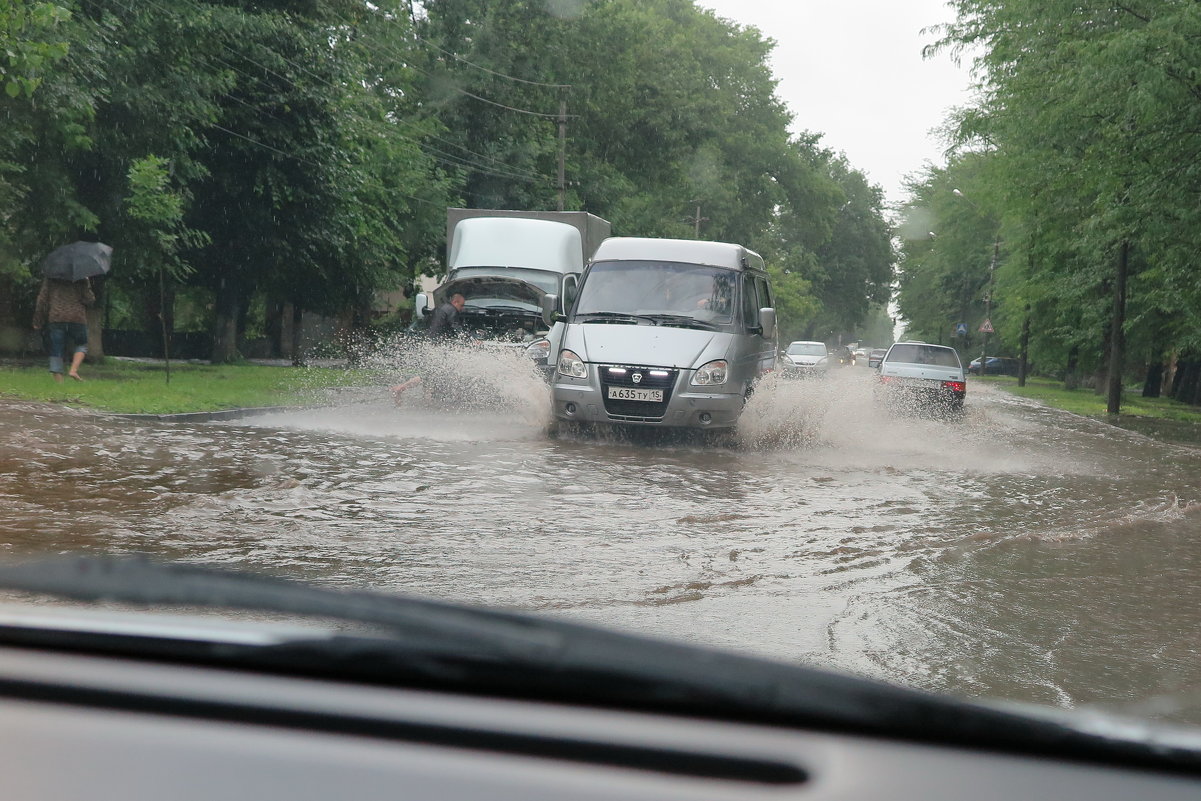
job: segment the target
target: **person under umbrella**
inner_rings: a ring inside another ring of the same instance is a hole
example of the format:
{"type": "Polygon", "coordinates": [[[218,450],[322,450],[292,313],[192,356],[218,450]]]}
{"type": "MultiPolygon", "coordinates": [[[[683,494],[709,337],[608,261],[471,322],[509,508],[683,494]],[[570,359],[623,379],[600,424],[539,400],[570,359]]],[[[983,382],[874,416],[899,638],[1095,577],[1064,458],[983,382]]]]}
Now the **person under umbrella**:
{"type": "Polygon", "coordinates": [[[86,309],[96,301],[89,277],[107,273],[112,248],[101,243],[78,242],[55,250],[43,262],[44,279],[37,298],[33,321],[33,330],[47,329],[49,360],[49,369],[58,383],[63,381],[64,357],[68,340],[72,347],[72,359],[68,375],[75,380],[84,381],[77,371],[86,356],[88,338],[86,309]]]}

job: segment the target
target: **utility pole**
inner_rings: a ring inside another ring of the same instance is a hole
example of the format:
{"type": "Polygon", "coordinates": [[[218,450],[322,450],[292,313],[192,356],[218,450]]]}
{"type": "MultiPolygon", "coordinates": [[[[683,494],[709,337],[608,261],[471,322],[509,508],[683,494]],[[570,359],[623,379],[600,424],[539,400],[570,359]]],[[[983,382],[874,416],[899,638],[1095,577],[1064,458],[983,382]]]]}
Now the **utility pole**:
{"type": "Polygon", "coordinates": [[[991,317],[991,297],[993,290],[995,269],[998,259],[1000,239],[998,236],[994,241],[994,249],[990,265],[988,286],[985,296],[986,310],[984,323],[981,327],[983,335],[982,348],[982,354],[980,360],[980,376],[986,375],[986,358],[989,336],[992,330],[991,317]]]}
{"type": "Polygon", "coordinates": [[[696,205],[694,220],[694,238],[699,239],[700,237],[700,224],[703,222],[708,221],[709,218],[701,216],[701,206],[699,201],[695,201],[696,205]]]}
{"type": "Polygon", "coordinates": [[[565,158],[567,117],[566,112],[566,96],[561,93],[558,123],[558,137],[559,143],[557,183],[558,189],[557,209],[562,212],[565,208],[565,158]]]}

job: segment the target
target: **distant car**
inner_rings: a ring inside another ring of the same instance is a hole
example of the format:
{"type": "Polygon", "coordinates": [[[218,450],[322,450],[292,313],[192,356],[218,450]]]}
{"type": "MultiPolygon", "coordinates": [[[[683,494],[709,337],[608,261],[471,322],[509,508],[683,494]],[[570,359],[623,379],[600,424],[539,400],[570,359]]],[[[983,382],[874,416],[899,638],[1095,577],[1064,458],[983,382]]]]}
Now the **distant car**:
{"type": "Polygon", "coordinates": [[[869,352],[867,366],[870,368],[877,368],[883,358],[887,354],[887,349],[874,349],[869,352]]]}
{"type": "Polygon", "coordinates": [[[853,351],[854,364],[863,365],[867,365],[868,359],[868,349],[864,348],[858,348],[853,351]]]}
{"type": "MultiPolygon", "coordinates": [[[[987,357],[984,375],[1017,375],[1019,371],[1019,359],[1004,357],[987,357]]],[[[968,372],[974,375],[981,375],[980,358],[978,357],[969,363],[968,372]]]]}
{"type": "Polygon", "coordinates": [[[789,378],[796,378],[826,373],[830,357],[826,344],[818,341],[793,341],[786,349],[777,363],[782,375],[789,378]]]}
{"type": "Polygon", "coordinates": [[[963,407],[966,395],[966,372],[954,348],[919,342],[898,342],[889,348],[880,364],[876,397],[887,405],[891,411],[960,411],[963,407]]]}

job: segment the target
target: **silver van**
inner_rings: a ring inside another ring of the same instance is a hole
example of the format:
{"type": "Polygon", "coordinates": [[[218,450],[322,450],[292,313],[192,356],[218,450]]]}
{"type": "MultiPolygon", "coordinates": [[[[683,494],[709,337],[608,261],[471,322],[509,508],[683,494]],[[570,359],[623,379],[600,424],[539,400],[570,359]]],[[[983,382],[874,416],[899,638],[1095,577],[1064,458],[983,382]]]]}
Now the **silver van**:
{"type": "MultiPolygon", "coordinates": [[[[774,367],[777,351],[775,304],[762,257],[738,244],[685,240],[615,237],[602,242],[585,271],[577,295],[568,312],[552,385],[554,415],[564,421],[720,429],[734,427],[757,378],[774,367]]],[[[548,320],[562,318],[554,312],[558,299],[547,295],[542,309],[548,320]]]]}

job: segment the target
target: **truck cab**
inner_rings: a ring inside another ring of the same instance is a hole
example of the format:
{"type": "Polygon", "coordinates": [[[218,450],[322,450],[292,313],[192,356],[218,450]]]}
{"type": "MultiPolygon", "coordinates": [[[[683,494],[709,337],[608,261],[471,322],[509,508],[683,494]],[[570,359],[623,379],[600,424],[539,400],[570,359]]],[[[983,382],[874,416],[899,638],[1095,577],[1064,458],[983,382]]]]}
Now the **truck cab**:
{"type": "Polygon", "coordinates": [[[465,305],[460,314],[465,327],[477,339],[530,349],[531,356],[544,362],[557,332],[541,318],[542,298],[550,294],[568,303],[573,301],[587,256],[609,232],[608,222],[586,212],[551,212],[449,208],[447,228],[447,273],[445,281],[433,291],[432,296],[422,293],[416,297],[417,321],[458,293],[464,296],[465,305]]]}

